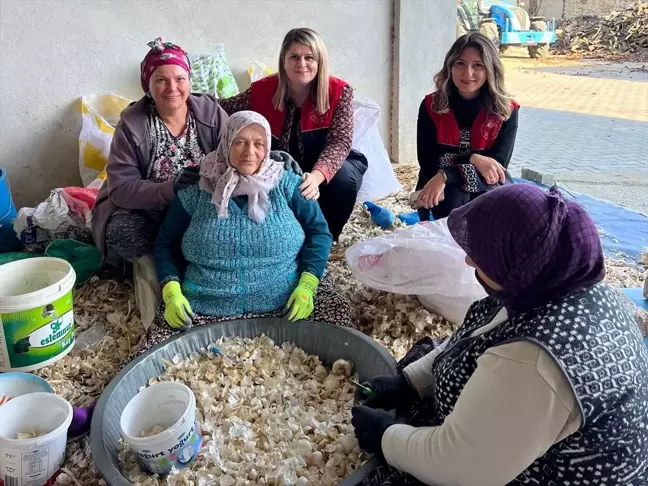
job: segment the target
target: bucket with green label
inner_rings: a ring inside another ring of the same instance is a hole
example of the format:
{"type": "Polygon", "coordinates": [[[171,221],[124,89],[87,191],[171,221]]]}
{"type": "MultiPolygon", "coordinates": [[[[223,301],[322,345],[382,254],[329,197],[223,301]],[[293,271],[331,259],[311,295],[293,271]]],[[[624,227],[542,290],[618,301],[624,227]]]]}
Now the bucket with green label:
{"type": "Polygon", "coordinates": [[[76,278],[75,272],[70,264],[63,259],[42,257],[12,262],[0,266],[0,372],[15,371],[32,371],[54,363],[72,350],[74,343],[73,297],[72,292],[76,278]]]}

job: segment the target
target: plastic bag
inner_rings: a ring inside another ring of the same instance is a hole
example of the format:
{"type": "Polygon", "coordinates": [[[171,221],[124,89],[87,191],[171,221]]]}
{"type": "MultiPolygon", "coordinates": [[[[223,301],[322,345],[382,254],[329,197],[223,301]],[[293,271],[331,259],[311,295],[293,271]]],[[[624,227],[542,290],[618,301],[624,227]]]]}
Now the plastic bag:
{"type": "Polygon", "coordinates": [[[475,301],[484,298],[487,294],[475,278],[474,270],[465,263],[465,253],[456,243],[450,234],[446,220],[442,220],[419,224],[357,243],[347,250],[346,259],[355,277],[364,284],[383,291],[409,295],[418,295],[424,305],[453,323],[461,323],[470,305],[475,301]]]}
{"type": "Polygon", "coordinates": [[[48,199],[40,204],[35,208],[22,208],[13,224],[14,231],[22,242],[27,245],[37,244],[58,239],[74,239],[86,242],[92,242],[90,226],[91,222],[91,211],[98,193],[98,189],[68,187],[53,190],[48,199]]]}
{"type": "Polygon", "coordinates": [[[106,334],[106,328],[105,321],[99,320],[94,323],[88,328],[79,333],[75,337],[74,351],[80,351],[96,344],[100,342],[106,334]]]}
{"type": "Polygon", "coordinates": [[[79,136],[79,168],[82,181],[84,186],[88,186],[97,179],[105,180],[106,176],[105,169],[115,128],[120,118],[121,112],[130,104],[131,100],[109,92],[85,95],[81,99],[82,123],[81,132],[79,136]]]}
{"type": "Polygon", "coordinates": [[[240,92],[225,55],[225,46],[220,42],[213,53],[205,54],[190,54],[189,58],[192,67],[191,88],[192,92],[207,93],[222,99],[228,98],[236,95],[240,92]]]}
{"type": "Polygon", "coordinates": [[[248,75],[249,73],[251,84],[259,80],[271,75],[272,71],[268,66],[261,62],[253,60],[254,61],[249,61],[248,75]]]}
{"type": "Polygon", "coordinates": [[[37,253],[19,252],[9,252],[7,253],[0,253],[0,266],[4,264],[30,258],[38,257],[43,256],[37,253]]]}
{"type": "Polygon", "coordinates": [[[76,274],[76,285],[79,286],[86,282],[100,269],[102,260],[101,253],[96,246],[87,244],[70,239],[64,240],[57,240],[51,243],[46,249],[45,254],[49,257],[60,258],[66,260],[73,268],[76,274]]]}
{"type": "Polygon", "coordinates": [[[368,169],[364,175],[363,182],[355,202],[360,203],[368,201],[376,201],[388,196],[394,192],[399,191],[402,187],[395,175],[389,157],[381,139],[377,124],[381,111],[380,107],[370,99],[365,98],[360,100],[353,100],[354,114],[354,130],[352,147],[365,155],[368,161],[368,169]]]}

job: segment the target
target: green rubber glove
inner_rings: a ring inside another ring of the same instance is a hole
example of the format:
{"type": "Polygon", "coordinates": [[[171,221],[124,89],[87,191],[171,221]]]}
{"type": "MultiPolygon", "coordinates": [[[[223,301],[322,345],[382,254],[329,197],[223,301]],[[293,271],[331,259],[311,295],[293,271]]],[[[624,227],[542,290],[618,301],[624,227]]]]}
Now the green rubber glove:
{"type": "Polygon", "coordinates": [[[314,296],[320,281],[312,274],[308,272],[303,272],[296,288],[293,292],[287,304],[287,308],[289,312],[288,320],[294,321],[308,318],[312,313],[314,309],[314,296]]]}
{"type": "Polygon", "coordinates": [[[188,301],[182,293],[180,284],[176,281],[171,281],[163,287],[162,294],[165,305],[164,317],[167,322],[172,328],[177,329],[187,326],[191,326],[192,322],[193,312],[188,301]]]}

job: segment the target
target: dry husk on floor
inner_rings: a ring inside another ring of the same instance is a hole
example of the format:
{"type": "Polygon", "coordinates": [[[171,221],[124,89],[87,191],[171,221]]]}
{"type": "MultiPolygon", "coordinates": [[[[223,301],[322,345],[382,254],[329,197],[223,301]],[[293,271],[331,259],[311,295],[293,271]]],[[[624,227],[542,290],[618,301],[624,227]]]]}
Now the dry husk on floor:
{"type": "MultiPolygon", "coordinates": [[[[37,373],[49,381],[57,393],[71,401],[74,406],[86,405],[96,400],[104,388],[117,372],[122,362],[132,355],[143,332],[136,309],[132,286],[129,282],[102,281],[94,278],[75,294],[75,309],[78,333],[94,325],[104,325],[106,334],[99,342],[81,351],[75,351],[52,366],[41,370],[37,373]]],[[[331,257],[329,271],[352,302],[352,309],[361,329],[387,348],[397,358],[401,358],[414,342],[424,336],[442,337],[450,334],[454,328],[452,324],[422,308],[415,297],[391,294],[366,287],[353,278],[344,260],[344,251],[355,242],[385,233],[373,224],[367,211],[357,206],[351,219],[331,257]]],[[[62,474],[58,477],[57,484],[81,486],[105,485],[91,459],[88,437],[68,445],[68,455],[62,474]]],[[[605,280],[618,287],[642,287],[644,268],[612,260],[606,260],[608,272],[605,280]]],[[[407,199],[416,180],[417,168],[413,166],[398,166],[395,171],[404,187],[402,191],[379,203],[397,213],[410,211],[407,199]]],[[[396,227],[404,226],[397,220],[396,227]]]]}

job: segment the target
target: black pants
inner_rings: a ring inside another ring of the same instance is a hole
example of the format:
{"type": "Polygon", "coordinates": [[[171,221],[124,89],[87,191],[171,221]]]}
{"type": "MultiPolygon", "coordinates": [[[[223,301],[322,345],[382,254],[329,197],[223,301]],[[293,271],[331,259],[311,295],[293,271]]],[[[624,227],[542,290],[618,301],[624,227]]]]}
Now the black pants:
{"type": "MultiPolygon", "coordinates": [[[[446,185],[444,192],[444,198],[439,205],[431,209],[434,220],[438,220],[448,217],[451,211],[466,204],[482,194],[484,193],[472,193],[465,191],[458,185],[446,185]]],[[[420,221],[429,221],[430,217],[429,216],[430,210],[426,209],[418,209],[418,213],[420,221]]],[[[423,182],[420,178],[416,190],[422,189],[428,181],[423,182]]]]}
{"type": "Polygon", "coordinates": [[[337,173],[329,182],[321,185],[319,203],[324,216],[327,222],[334,241],[337,241],[351,215],[363,180],[363,176],[367,169],[367,159],[360,153],[352,151],[348,159],[344,161],[337,173]]]}

